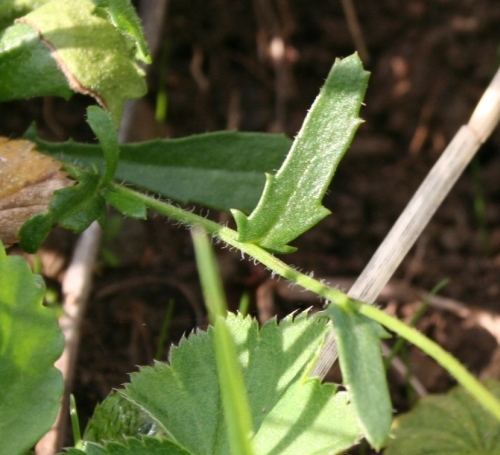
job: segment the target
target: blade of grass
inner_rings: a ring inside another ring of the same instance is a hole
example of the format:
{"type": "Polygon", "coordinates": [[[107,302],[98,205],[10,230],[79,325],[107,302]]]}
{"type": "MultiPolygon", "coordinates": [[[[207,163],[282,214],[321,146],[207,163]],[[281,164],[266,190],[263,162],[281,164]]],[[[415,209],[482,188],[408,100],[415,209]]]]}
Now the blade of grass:
{"type": "Polygon", "coordinates": [[[200,227],[195,227],[191,231],[195,252],[197,266],[204,297],[209,314],[210,321],[214,324],[216,316],[226,318],[227,306],[225,296],[217,262],[209,239],[205,230],[200,227]]]}
{"type": "Polygon", "coordinates": [[[210,319],[214,327],[214,340],[218,374],[225,419],[228,430],[231,453],[242,455],[253,455],[250,438],[252,436],[251,415],[242,373],[238,363],[236,347],[234,341],[225,321],[227,310],[223,288],[215,256],[207,234],[202,228],[197,227],[192,230],[192,237],[194,245],[197,265],[204,296],[209,313],[210,319]]]}
{"type": "Polygon", "coordinates": [[[491,257],[492,253],[490,238],[486,216],[486,202],[481,180],[481,173],[478,159],[477,157],[472,160],[471,165],[472,176],[474,191],[474,199],[473,203],[474,211],[479,232],[479,236],[483,251],[486,256],[491,257]]]}
{"type": "Polygon", "coordinates": [[[417,394],[415,389],[412,384],[411,381],[412,374],[410,364],[410,351],[408,346],[403,345],[401,355],[402,361],[406,368],[405,384],[406,386],[406,395],[409,405],[410,409],[415,406],[419,398],[417,394]]]}
{"type": "MultiPolygon", "coordinates": [[[[443,288],[449,283],[448,278],[439,282],[428,294],[413,316],[408,324],[410,327],[414,327],[423,314],[425,310],[429,304],[432,297],[434,296],[443,288]]],[[[391,366],[392,361],[400,351],[404,345],[406,341],[404,338],[399,338],[396,342],[392,348],[391,352],[387,358],[385,362],[385,366],[386,370],[391,366]]]]}
{"type": "Polygon", "coordinates": [[[248,312],[250,301],[250,296],[249,294],[246,290],[242,295],[239,304],[238,312],[243,315],[245,316],[249,313],[248,312]]]}
{"type": "Polygon", "coordinates": [[[72,428],[74,443],[74,447],[78,449],[83,448],[82,441],[80,426],[79,421],[76,404],[75,398],[72,393],[70,396],[70,416],[72,428]]]}
{"type": "Polygon", "coordinates": [[[159,87],[156,100],[155,119],[155,137],[162,137],[161,131],[167,119],[168,105],[168,95],[165,81],[166,81],[168,69],[169,51],[169,44],[165,41],[162,48],[159,67],[160,69],[158,77],[158,83],[159,87]]]}
{"type": "Polygon", "coordinates": [[[164,350],[167,337],[169,331],[173,313],[175,305],[175,300],[171,299],[168,304],[164,320],[162,326],[154,358],[157,360],[160,360],[162,356],[164,350]]]}

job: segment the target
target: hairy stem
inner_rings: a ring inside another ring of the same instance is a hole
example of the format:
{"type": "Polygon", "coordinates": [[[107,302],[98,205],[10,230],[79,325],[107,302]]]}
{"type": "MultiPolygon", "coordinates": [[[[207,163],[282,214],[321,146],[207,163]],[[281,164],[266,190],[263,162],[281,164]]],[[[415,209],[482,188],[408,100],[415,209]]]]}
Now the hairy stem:
{"type": "Polygon", "coordinates": [[[346,294],[330,286],[294,269],[271,254],[258,246],[250,243],[237,242],[238,232],[195,214],[114,183],[112,183],[113,189],[131,198],[140,200],[147,207],[157,212],[190,226],[201,226],[210,234],[267,266],[271,271],[335,304],[343,304],[352,303],[361,313],[385,326],[421,349],[445,368],[467,390],[487,409],[500,421],[500,403],[460,362],[434,342],[414,329],[372,305],[366,304],[351,298],[346,294]]]}
{"type": "Polygon", "coordinates": [[[334,303],[345,303],[351,299],[344,293],[326,284],[314,279],[310,276],[299,272],[288,265],[257,245],[249,243],[242,243],[237,241],[238,233],[227,227],[180,208],[130,189],[114,183],[112,185],[114,190],[128,196],[129,198],[138,199],[149,208],[163,215],[167,216],[188,226],[201,226],[207,233],[253,258],[266,266],[273,272],[334,303]]]}

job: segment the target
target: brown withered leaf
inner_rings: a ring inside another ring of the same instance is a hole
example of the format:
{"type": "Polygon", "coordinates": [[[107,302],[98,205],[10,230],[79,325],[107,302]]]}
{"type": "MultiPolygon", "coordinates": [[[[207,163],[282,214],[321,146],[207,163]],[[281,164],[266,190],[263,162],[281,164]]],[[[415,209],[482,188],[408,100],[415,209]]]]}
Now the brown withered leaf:
{"type": "Polygon", "coordinates": [[[55,190],[73,185],[75,182],[69,178],[65,172],[61,171],[61,163],[36,151],[35,144],[27,140],[12,140],[0,136],[0,238],[6,247],[18,241],[17,235],[23,223],[34,214],[46,210],[55,190]]]}

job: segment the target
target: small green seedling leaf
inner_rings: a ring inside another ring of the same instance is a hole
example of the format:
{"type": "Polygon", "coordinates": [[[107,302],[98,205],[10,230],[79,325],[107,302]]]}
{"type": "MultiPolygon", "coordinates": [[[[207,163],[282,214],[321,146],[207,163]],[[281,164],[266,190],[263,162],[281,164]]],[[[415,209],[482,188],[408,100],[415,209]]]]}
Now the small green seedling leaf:
{"type": "Polygon", "coordinates": [[[94,4],[98,6],[100,10],[104,12],[109,20],[124,34],[130,38],[136,50],[134,57],[150,65],[152,61],[145,38],[144,37],[139,19],[129,0],[93,0],[94,4]]]}
{"type": "Polygon", "coordinates": [[[67,165],[64,169],[74,178],[78,180],[77,185],[54,192],[54,197],[50,203],[47,212],[38,213],[25,222],[19,233],[20,243],[25,251],[33,253],[37,250],[52,228],[57,224],[62,227],[72,230],[77,233],[82,232],[95,220],[103,221],[105,214],[105,201],[99,192],[100,174],[89,172],[67,165]]]}
{"type": "Polygon", "coordinates": [[[91,419],[87,425],[83,438],[86,442],[92,442],[103,444],[108,441],[120,442],[124,442],[131,437],[138,438],[146,436],[156,436],[160,437],[164,434],[157,424],[139,407],[127,400],[117,392],[112,392],[104,401],[97,406],[91,419]]]}
{"type": "Polygon", "coordinates": [[[124,195],[116,191],[111,187],[107,187],[100,191],[106,201],[110,203],[113,207],[123,214],[123,215],[138,219],[147,219],[147,211],[145,205],[141,200],[124,195]]]}
{"type": "Polygon", "coordinates": [[[254,243],[273,252],[286,253],[296,250],[287,244],[316,224],[331,212],[321,205],[321,201],[340,161],[350,144],[361,121],[358,115],[367,85],[369,73],[363,70],[361,61],[356,54],[342,60],[337,60],[329,74],[325,84],[312,106],[300,130],[285,161],[276,175],[267,174],[266,186],[257,207],[248,217],[237,209],[232,211],[238,227],[239,241],[254,243]]]}
{"type": "MultiPolygon", "coordinates": [[[[290,139],[282,135],[224,131],[197,135],[179,139],[166,139],[130,144],[120,145],[120,158],[115,178],[183,203],[198,203],[218,210],[227,211],[235,207],[249,213],[257,204],[265,182],[264,172],[270,172],[282,163],[292,143],[290,139]]],[[[91,170],[94,164],[104,173],[106,169],[102,151],[98,145],[80,144],[70,142],[55,144],[42,141],[29,133],[29,139],[37,143],[39,151],[62,161],[72,164],[76,162],[91,170]]]]}
{"type": "MultiPolygon", "coordinates": [[[[489,455],[500,455],[500,426],[495,418],[477,402],[473,396],[461,387],[456,387],[445,395],[429,395],[420,400],[414,409],[396,419],[393,431],[393,436],[388,443],[385,455],[416,455],[439,454],[468,455],[474,454],[489,455]]],[[[500,383],[496,381],[489,381],[484,384],[496,397],[500,399],[500,383]]]]}
{"type": "Polygon", "coordinates": [[[365,436],[369,443],[378,450],[383,447],[389,435],[392,421],[392,406],[387,383],[380,345],[380,338],[387,337],[387,333],[379,324],[360,314],[352,306],[332,304],[323,312],[333,320],[335,334],[338,347],[340,365],[342,372],[344,384],[348,387],[349,393],[365,436]]]}
{"type": "Polygon", "coordinates": [[[63,336],[58,326],[56,313],[42,305],[45,287],[41,277],[32,274],[23,258],[16,256],[7,256],[0,241],[0,428],[0,455],[24,454],[49,430],[57,415],[64,386],[61,374],[52,364],[60,357],[63,347],[63,336]]]}
{"type": "Polygon", "coordinates": [[[105,173],[102,178],[100,185],[103,186],[107,185],[113,178],[118,164],[120,150],[116,130],[112,118],[104,110],[97,106],[90,106],[87,110],[87,120],[94,133],[96,134],[104,156],[106,167],[105,173]]]}

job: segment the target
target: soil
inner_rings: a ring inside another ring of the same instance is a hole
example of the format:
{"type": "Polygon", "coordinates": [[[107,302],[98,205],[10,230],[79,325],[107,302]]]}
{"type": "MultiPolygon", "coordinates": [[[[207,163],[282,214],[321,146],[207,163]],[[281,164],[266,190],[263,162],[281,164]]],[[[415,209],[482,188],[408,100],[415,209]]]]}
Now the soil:
{"type": "MultiPolygon", "coordinates": [[[[294,243],[298,251],[282,258],[287,262],[334,282],[356,279],[447,143],[470,115],[498,66],[500,38],[500,3],[495,0],[384,0],[376,2],[357,1],[355,5],[369,57],[362,55],[372,76],[361,115],[364,121],[323,202],[333,213],[294,243]]],[[[340,2],[276,0],[272,2],[233,0],[170,1],[162,32],[162,45],[148,76],[150,93],[141,105],[141,118],[130,132],[132,140],[148,140],[155,136],[154,112],[158,90],[167,89],[169,114],[160,134],[173,138],[222,129],[282,132],[294,136],[335,59],[349,55],[356,49],[340,2]],[[282,58],[272,59],[272,54],[284,43],[282,58]]],[[[167,309],[174,302],[168,339],[158,359],[166,360],[170,343],[206,323],[189,232],[157,217],[144,222],[125,220],[111,213],[112,223],[120,225],[114,238],[109,231],[95,274],[95,281],[85,322],[74,390],[83,423],[90,417],[96,403],[125,382],[138,365],[152,364],[167,309]]],[[[408,320],[423,299],[415,290],[429,291],[445,278],[450,281],[438,294],[473,312],[450,311],[431,305],[420,320],[419,327],[462,360],[477,375],[492,367],[492,356],[497,347],[496,328],[485,330],[474,315],[500,313],[500,131],[498,127],[451,192],[395,275],[395,282],[408,292],[389,295],[381,304],[408,320]]],[[[20,135],[31,121],[36,119],[40,134],[49,139],[91,140],[91,134],[82,119],[87,99],[76,97],[69,102],[53,99],[0,104],[1,134],[20,135]]],[[[226,250],[217,251],[231,306],[235,309],[244,290],[251,294],[250,313],[264,319],[274,314],[280,317],[299,308],[322,305],[320,301],[287,297],[280,286],[273,284],[274,299],[269,309],[256,297],[269,278],[266,270],[226,250]]],[[[49,286],[60,293],[60,282],[74,242],[73,234],[56,229],[40,253],[49,286]]],[[[410,367],[429,392],[445,392],[455,383],[439,366],[414,349],[409,349],[410,367]]],[[[391,372],[391,386],[396,410],[405,411],[411,404],[404,379],[391,372]]],[[[214,219],[226,219],[224,214],[210,213],[214,219]]]]}

